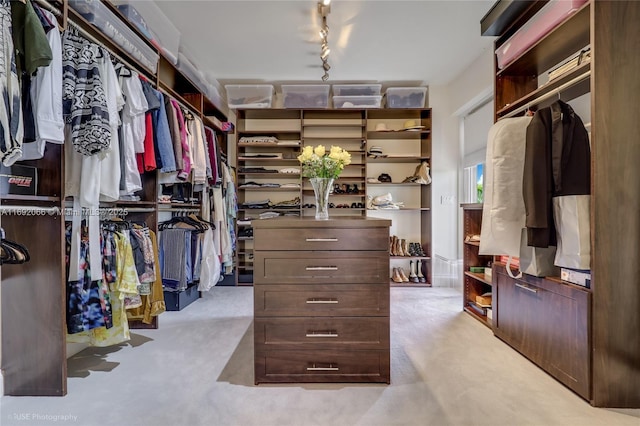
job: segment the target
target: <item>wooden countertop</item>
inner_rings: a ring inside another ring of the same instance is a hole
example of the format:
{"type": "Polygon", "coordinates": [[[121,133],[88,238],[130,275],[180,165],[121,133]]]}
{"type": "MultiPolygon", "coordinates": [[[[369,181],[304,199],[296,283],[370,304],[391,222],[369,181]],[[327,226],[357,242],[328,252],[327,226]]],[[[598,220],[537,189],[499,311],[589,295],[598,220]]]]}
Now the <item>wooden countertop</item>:
{"type": "Polygon", "coordinates": [[[258,219],[252,220],[251,224],[253,228],[261,228],[265,229],[272,228],[360,228],[383,227],[391,227],[391,220],[387,219],[364,217],[342,217],[330,218],[327,220],[317,220],[312,217],[277,217],[269,219],[258,219]]]}

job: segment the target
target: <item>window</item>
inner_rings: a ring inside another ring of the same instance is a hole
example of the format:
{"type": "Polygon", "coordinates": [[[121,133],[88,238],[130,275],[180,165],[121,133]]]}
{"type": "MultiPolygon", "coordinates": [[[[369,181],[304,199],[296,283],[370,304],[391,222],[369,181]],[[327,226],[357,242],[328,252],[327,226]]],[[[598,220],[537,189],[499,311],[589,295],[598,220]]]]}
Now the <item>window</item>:
{"type": "Polygon", "coordinates": [[[489,130],[493,123],[493,103],[490,98],[489,101],[477,107],[464,117],[463,122],[463,165],[464,169],[463,178],[463,192],[462,201],[466,203],[483,203],[484,164],[486,155],[486,149],[487,137],[489,130]]]}

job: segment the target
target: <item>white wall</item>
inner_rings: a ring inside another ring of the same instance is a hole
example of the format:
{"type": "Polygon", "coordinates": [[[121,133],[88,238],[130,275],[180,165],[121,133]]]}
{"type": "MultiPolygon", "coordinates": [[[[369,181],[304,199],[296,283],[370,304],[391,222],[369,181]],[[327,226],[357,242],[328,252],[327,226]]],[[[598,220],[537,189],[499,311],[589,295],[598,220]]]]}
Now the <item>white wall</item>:
{"type": "Polygon", "coordinates": [[[445,282],[450,282],[451,277],[438,274],[438,270],[447,270],[447,268],[439,268],[437,264],[459,265],[461,256],[461,224],[459,202],[459,195],[461,191],[461,182],[463,149],[461,145],[460,124],[462,117],[493,94],[493,53],[489,48],[479,55],[477,59],[449,84],[445,86],[429,86],[429,105],[433,110],[432,156],[433,196],[432,214],[434,270],[434,286],[441,286],[445,282]]]}

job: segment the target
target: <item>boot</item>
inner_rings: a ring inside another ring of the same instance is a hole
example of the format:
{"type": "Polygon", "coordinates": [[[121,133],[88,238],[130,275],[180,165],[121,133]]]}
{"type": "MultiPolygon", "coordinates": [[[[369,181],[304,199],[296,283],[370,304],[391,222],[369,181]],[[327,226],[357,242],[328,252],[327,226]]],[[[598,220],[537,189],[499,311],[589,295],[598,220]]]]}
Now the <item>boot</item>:
{"type": "Polygon", "coordinates": [[[431,183],[430,171],[428,163],[426,161],[422,161],[422,163],[416,169],[415,173],[414,173],[418,178],[415,183],[421,183],[419,184],[427,185],[431,183]]]}
{"type": "Polygon", "coordinates": [[[416,243],[416,248],[417,256],[422,257],[426,257],[426,255],[423,249],[421,244],[420,243],[416,243]]]}
{"type": "Polygon", "coordinates": [[[409,282],[409,278],[406,275],[404,271],[401,267],[398,267],[397,269],[398,273],[400,276],[402,280],[402,282],[409,282]]]}
{"type": "Polygon", "coordinates": [[[412,259],[410,262],[410,273],[409,278],[411,282],[418,283],[419,281],[419,279],[416,273],[416,267],[417,261],[414,265],[414,261],[412,259]]]}
{"type": "Polygon", "coordinates": [[[401,239],[401,244],[402,255],[405,256],[410,256],[409,252],[408,247],[407,241],[405,239],[401,239]]]}
{"type": "Polygon", "coordinates": [[[392,255],[393,255],[393,236],[389,236],[389,254],[392,255]]]}
{"type": "Polygon", "coordinates": [[[398,270],[398,268],[394,267],[393,270],[392,276],[391,278],[393,282],[398,283],[402,283],[403,281],[403,280],[398,270]]]}
{"type": "Polygon", "coordinates": [[[417,260],[417,275],[416,273],[419,282],[421,283],[425,283],[426,281],[426,279],[422,272],[422,262],[419,258],[419,260],[417,260]]]}
{"type": "Polygon", "coordinates": [[[393,256],[397,256],[397,248],[398,240],[396,236],[394,235],[392,236],[391,251],[391,255],[393,256]]]}
{"type": "Polygon", "coordinates": [[[400,245],[401,240],[400,239],[396,237],[395,242],[394,248],[395,256],[403,256],[402,252],[401,243],[400,245]]]}

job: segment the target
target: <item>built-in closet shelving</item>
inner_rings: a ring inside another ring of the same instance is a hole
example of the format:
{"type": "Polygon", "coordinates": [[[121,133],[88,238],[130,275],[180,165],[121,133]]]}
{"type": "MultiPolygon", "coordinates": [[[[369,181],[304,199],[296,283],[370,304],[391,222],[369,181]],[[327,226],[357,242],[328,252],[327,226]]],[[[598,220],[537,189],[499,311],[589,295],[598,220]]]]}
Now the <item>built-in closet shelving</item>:
{"type": "Polygon", "coordinates": [[[253,281],[253,237],[245,231],[252,227],[247,218],[257,219],[258,215],[267,210],[313,217],[316,208],[309,206],[315,202],[314,192],[307,178],[303,178],[298,174],[246,171],[247,168],[261,167],[271,170],[300,166],[296,158],[304,146],[324,145],[328,150],[333,144],[347,150],[352,155],[352,161],[334,182],[334,191],[329,197],[331,217],[380,217],[392,219],[392,233],[422,246],[426,256],[392,256],[392,265],[402,266],[409,275],[409,261],[421,261],[426,283],[390,283],[390,285],[431,286],[431,186],[402,182],[407,176],[412,176],[422,161],[431,162],[431,109],[242,109],[237,111],[237,163],[239,212],[237,261],[238,271],[237,285],[251,285],[253,281]],[[405,205],[397,210],[367,210],[367,196],[376,196],[387,192],[392,193],[393,201],[402,201],[405,205]],[[258,209],[242,207],[247,202],[268,200],[274,203],[300,197],[300,207],[295,209],[258,209]],[[242,137],[274,137],[281,141],[301,141],[296,146],[267,143],[244,142],[242,137]],[[246,187],[248,182],[263,183],[297,183],[301,188],[246,187]],[[381,146],[389,157],[377,159],[366,154],[372,145],[381,146]],[[390,173],[393,177],[392,183],[367,183],[368,176],[376,178],[382,173],[390,173]],[[282,154],[282,159],[249,158],[249,154],[282,154]],[[415,131],[402,130],[408,120],[413,120],[417,126],[425,126],[415,131]],[[376,124],[384,123],[392,132],[375,131],[376,124]]]}
{"type": "MultiPolygon", "coordinates": [[[[1,272],[2,306],[2,353],[3,387],[5,395],[36,396],[61,396],[67,393],[66,350],[66,305],[64,216],[59,213],[70,206],[63,193],[64,163],[63,146],[48,144],[43,159],[17,163],[36,167],[38,174],[37,196],[0,194],[0,207],[4,210],[0,222],[8,239],[21,243],[28,248],[31,258],[29,262],[19,265],[3,265],[1,272]],[[41,209],[39,214],[21,214],[20,211],[33,211],[33,207],[41,209]]],[[[134,25],[130,24],[110,2],[102,0],[103,4],[155,52],[160,56],[157,71],[153,73],[121,48],[70,6],[66,0],[49,2],[33,0],[45,8],[54,11],[63,29],[74,23],[84,35],[108,49],[114,58],[147,78],[154,87],[175,99],[215,131],[221,151],[226,154],[227,135],[221,130],[221,123],[227,121],[223,108],[214,105],[197,86],[163,55],[162,51],[146,40],[134,25]]],[[[144,222],[155,232],[164,214],[200,208],[200,203],[186,203],[158,204],[159,185],[157,171],[141,174],[143,190],[138,193],[141,201],[119,201],[112,203],[101,203],[101,208],[119,207],[127,210],[126,219],[144,222]]],[[[130,321],[130,328],[158,328],[157,317],[150,326],[138,321],[130,321]]]]}
{"type": "MultiPolygon", "coordinates": [[[[495,68],[495,120],[519,114],[529,107],[533,110],[550,105],[559,97],[566,102],[589,92],[591,104],[591,289],[576,286],[552,277],[545,279],[526,276],[519,281],[506,275],[503,264],[493,264],[494,311],[493,326],[495,334],[595,406],[640,408],[639,382],[640,337],[634,324],[640,323],[640,265],[628,259],[640,251],[640,240],[634,229],[640,228],[640,195],[634,182],[640,181],[640,145],[637,140],[640,129],[632,93],[640,93],[640,58],[630,53],[637,51],[640,38],[640,3],[633,1],[606,1],[592,0],[582,6],[502,69],[495,68]],[[548,82],[543,78],[549,69],[566,60],[586,46],[591,48],[591,60],[548,82]]],[[[496,48],[503,46],[533,13],[522,13],[495,41],[496,48]]],[[[531,9],[539,10],[546,2],[533,2],[531,9]]]]}

